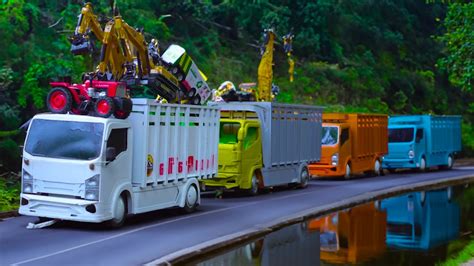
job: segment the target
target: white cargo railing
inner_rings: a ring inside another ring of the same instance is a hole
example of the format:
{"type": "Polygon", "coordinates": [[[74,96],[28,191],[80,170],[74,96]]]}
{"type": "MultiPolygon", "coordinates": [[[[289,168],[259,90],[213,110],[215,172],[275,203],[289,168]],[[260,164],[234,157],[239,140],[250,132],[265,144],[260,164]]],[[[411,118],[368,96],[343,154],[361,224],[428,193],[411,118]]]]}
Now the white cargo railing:
{"type": "Polygon", "coordinates": [[[217,108],[204,106],[165,104],[159,104],[147,99],[133,99],[133,109],[130,119],[134,132],[134,149],[132,179],[133,184],[143,187],[150,185],[155,186],[170,183],[176,183],[190,177],[205,178],[210,178],[217,173],[217,161],[219,130],[219,112],[217,108]]]}

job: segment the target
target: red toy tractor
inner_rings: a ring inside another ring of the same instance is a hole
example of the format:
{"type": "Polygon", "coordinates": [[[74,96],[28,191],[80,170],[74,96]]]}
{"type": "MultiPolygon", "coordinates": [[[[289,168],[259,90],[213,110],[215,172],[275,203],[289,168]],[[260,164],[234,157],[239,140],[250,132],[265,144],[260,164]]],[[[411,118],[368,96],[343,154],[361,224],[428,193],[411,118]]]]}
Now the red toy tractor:
{"type": "Polygon", "coordinates": [[[132,108],[132,102],[129,96],[129,92],[125,83],[112,81],[87,80],[82,84],[72,84],[68,82],[51,82],[50,84],[52,87],[47,97],[47,105],[49,110],[54,113],[64,113],[71,112],[77,114],[91,114],[97,116],[106,118],[112,115],[119,119],[125,119],[130,115],[132,108]]]}

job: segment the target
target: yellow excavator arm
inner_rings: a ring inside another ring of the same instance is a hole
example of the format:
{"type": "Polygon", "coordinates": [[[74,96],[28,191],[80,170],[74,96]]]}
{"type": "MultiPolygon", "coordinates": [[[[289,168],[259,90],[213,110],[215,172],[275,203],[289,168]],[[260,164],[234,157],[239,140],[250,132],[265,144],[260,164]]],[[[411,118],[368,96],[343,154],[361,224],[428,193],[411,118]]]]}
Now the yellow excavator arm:
{"type": "Polygon", "coordinates": [[[272,102],[272,95],[271,88],[272,90],[273,71],[272,66],[273,68],[273,52],[274,46],[275,34],[272,29],[268,29],[270,30],[265,30],[264,37],[264,50],[258,69],[258,82],[257,84],[258,88],[257,93],[257,97],[258,101],[263,101],[272,102]]]}

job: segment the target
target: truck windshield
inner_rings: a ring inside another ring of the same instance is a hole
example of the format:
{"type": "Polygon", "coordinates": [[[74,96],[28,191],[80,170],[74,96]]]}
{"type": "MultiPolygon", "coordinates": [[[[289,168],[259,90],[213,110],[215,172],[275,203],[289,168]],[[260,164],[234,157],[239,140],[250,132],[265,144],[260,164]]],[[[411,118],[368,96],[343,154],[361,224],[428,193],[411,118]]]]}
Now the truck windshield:
{"type": "Polygon", "coordinates": [[[25,146],[25,151],[35,156],[55,158],[83,160],[91,160],[96,158],[100,155],[102,140],[103,128],[103,124],[99,123],[78,122],[68,121],[47,120],[43,119],[35,119],[32,122],[25,146]]]}
{"type": "Polygon", "coordinates": [[[337,143],[338,139],[338,127],[330,126],[326,126],[322,128],[322,145],[334,145],[337,143]]]}
{"type": "Polygon", "coordinates": [[[238,141],[238,132],[240,128],[240,123],[232,122],[221,122],[220,125],[220,130],[219,143],[222,144],[236,144],[238,141]]]}
{"type": "Polygon", "coordinates": [[[391,128],[393,129],[389,129],[389,142],[393,143],[402,142],[409,142],[413,141],[414,135],[414,128],[391,128]]]}

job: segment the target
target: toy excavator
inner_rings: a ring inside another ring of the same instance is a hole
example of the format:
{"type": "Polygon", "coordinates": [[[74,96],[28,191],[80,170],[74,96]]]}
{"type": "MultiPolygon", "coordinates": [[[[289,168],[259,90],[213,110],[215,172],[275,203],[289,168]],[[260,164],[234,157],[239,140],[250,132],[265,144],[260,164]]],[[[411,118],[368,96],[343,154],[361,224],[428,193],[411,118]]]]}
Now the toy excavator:
{"type": "Polygon", "coordinates": [[[92,113],[101,117],[108,117],[112,115],[121,119],[127,118],[131,111],[130,90],[135,87],[147,86],[169,102],[180,102],[184,100],[193,104],[200,104],[205,102],[210,94],[210,90],[206,83],[205,78],[182,48],[176,45],[172,46],[174,51],[177,47],[181,48],[180,53],[173,53],[173,59],[180,61],[184,58],[189,59],[196,73],[191,81],[185,76],[180,64],[176,64],[170,60],[166,61],[162,60],[159,51],[158,41],[154,39],[147,45],[142,32],[131,27],[123,20],[116,8],[114,18],[108,21],[103,31],[96,16],[93,12],[92,3],[86,3],[82,9],[74,35],[70,38],[71,44],[71,52],[76,55],[91,52],[93,47],[88,35],[90,30],[102,44],[99,64],[95,72],[85,74],[83,78],[83,84],[72,84],[65,82],[51,82],[50,84],[53,88],[48,95],[47,100],[48,108],[54,113],[65,113],[71,111],[78,114],[92,113]]]}
{"type": "MultiPolygon", "coordinates": [[[[279,87],[273,84],[273,59],[274,43],[276,35],[272,29],[265,29],[263,37],[263,43],[261,47],[261,55],[262,57],[258,69],[258,83],[240,83],[237,90],[233,85],[229,86],[229,81],[222,83],[220,87],[215,91],[213,101],[263,101],[270,102],[274,100],[279,91],[279,87]]],[[[293,82],[294,62],[291,56],[292,48],[292,42],[294,35],[290,33],[283,37],[285,53],[287,54],[290,67],[288,71],[290,75],[290,81],[293,82]]]]}

